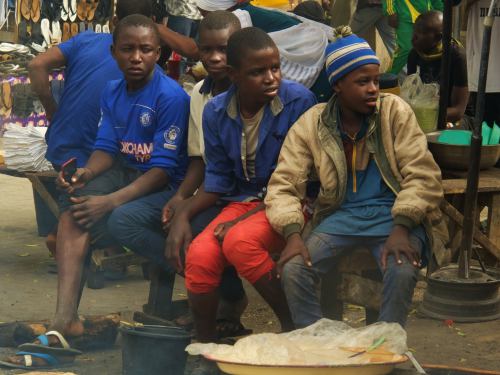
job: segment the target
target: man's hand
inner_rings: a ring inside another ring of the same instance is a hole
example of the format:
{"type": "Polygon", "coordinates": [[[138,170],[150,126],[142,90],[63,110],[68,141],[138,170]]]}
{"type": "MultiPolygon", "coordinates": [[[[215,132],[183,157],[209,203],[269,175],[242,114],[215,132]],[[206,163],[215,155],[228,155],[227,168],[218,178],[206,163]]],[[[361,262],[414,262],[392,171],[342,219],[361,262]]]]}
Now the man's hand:
{"type": "Polygon", "coordinates": [[[161,217],[162,227],[165,232],[168,232],[173,218],[175,213],[177,209],[182,203],[185,200],[180,196],[176,194],[165,204],[163,208],[161,217]]]}
{"type": "Polygon", "coordinates": [[[398,16],[397,14],[393,14],[388,16],[388,23],[391,27],[396,29],[398,26],[398,16]]]}
{"type": "Polygon", "coordinates": [[[105,196],[94,196],[72,197],[70,199],[73,204],[70,208],[73,217],[80,226],[88,229],[109,212],[115,208],[112,201],[108,196],[104,195],[105,196]]]}
{"type": "Polygon", "coordinates": [[[93,173],[90,169],[86,168],[78,168],[74,174],[71,179],[71,184],[65,181],[62,171],[60,171],[56,180],[56,184],[59,189],[64,191],[69,195],[73,194],[75,190],[82,188],[86,183],[93,179],[93,173]]]}
{"type": "Polygon", "coordinates": [[[288,261],[297,255],[302,255],[304,262],[307,266],[312,267],[310,256],[308,250],[305,245],[301,236],[299,233],[294,233],[288,237],[286,246],[281,253],[280,258],[276,265],[277,273],[277,277],[280,278],[282,273],[283,268],[288,261]]]}
{"type": "Polygon", "coordinates": [[[405,256],[413,266],[418,267],[421,265],[420,256],[417,250],[412,247],[409,240],[409,232],[406,227],[399,225],[395,225],[385,244],[381,257],[381,261],[382,269],[385,270],[387,265],[387,259],[389,255],[393,255],[398,265],[402,265],[401,255],[405,256]]]}
{"type": "Polygon", "coordinates": [[[225,237],[225,236],[231,227],[233,227],[236,223],[233,221],[227,221],[229,222],[220,223],[216,226],[214,230],[214,234],[217,239],[220,243],[222,243],[225,237]]]}
{"type": "Polygon", "coordinates": [[[183,270],[183,266],[180,254],[181,248],[184,252],[185,255],[193,237],[190,222],[184,215],[178,215],[171,223],[169,234],[166,241],[165,253],[165,257],[170,265],[180,274],[183,270]]]}
{"type": "Polygon", "coordinates": [[[48,102],[44,103],[44,106],[46,117],[49,122],[53,120],[52,119],[54,115],[57,110],[57,105],[54,99],[53,101],[46,101],[48,102]]]}

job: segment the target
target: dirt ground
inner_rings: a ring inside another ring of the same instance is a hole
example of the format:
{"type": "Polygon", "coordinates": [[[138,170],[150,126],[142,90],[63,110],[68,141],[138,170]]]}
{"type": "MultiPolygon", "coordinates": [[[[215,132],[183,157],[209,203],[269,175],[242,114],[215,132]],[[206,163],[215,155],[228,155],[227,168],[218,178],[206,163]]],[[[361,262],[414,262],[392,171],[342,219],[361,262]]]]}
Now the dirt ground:
{"type": "MultiPolygon", "coordinates": [[[[56,296],[56,275],[47,272],[51,260],[45,247],[43,238],[37,236],[35,217],[31,186],[28,180],[0,175],[0,322],[9,322],[17,320],[34,320],[49,319],[54,311],[56,296]]],[[[421,363],[428,363],[493,370],[500,370],[500,321],[468,324],[455,324],[451,329],[441,321],[420,318],[413,309],[407,326],[408,336],[408,345],[421,363]]],[[[129,267],[129,274],[126,280],[107,282],[104,289],[97,290],[85,289],[80,311],[81,314],[105,314],[113,312],[121,312],[126,320],[133,311],[140,310],[147,298],[148,284],[143,280],[141,270],[137,267],[129,267]]],[[[84,353],[71,367],[63,369],[82,375],[121,375],[121,352],[119,338],[114,348],[105,351],[84,353]]],[[[256,332],[277,331],[278,327],[275,317],[264,303],[249,286],[250,304],[243,317],[243,324],[256,332]]],[[[363,325],[362,310],[353,306],[348,306],[346,317],[348,323],[356,326],[363,325]]],[[[414,300],[416,307],[422,298],[425,286],[425,282],[420,282],[414,300]]],[[[178,298],[185,298],[185,291],[179,279],[175,293],[178,298]]],[[[14,348],[0,348],[0,359],[14,352],[14,348]]],[[[0,367],[0,374],[15,374],[24,372],[17,370],[6,371],[0,367]]]]}

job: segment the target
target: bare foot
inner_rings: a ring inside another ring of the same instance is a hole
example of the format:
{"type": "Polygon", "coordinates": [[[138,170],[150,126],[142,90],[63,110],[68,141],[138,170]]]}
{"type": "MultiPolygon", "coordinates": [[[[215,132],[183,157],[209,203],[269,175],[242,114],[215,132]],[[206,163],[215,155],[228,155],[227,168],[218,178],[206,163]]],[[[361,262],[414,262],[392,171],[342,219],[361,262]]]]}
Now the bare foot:
{"type": "MultiPolygon", "coordinates": [[[[65,324],[55,320],[51,327],[49,327],[48,331],[56,331],[62,334],[65,338],[72,337],[77,337],[83,335],[84,331],[84,327],[82,322],[79,319],[65,324]]],[[[62,346],[57,336],[53,335],[48,336],[49,346],[58,347],[62,347],[62,346]]],[[[41,344],[41,342],[37,339],[33,342],[36,344],[41,344]]]]}

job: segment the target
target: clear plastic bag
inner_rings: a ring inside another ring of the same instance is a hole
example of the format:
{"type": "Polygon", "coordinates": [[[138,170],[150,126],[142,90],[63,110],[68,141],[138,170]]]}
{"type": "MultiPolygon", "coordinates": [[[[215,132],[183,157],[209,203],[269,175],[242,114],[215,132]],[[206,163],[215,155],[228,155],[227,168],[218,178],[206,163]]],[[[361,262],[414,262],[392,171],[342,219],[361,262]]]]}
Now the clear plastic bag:
{"type": "Polygon", "coordinates": [[[252,335],[237,341],[235,346],[211,344],[191,344],[185,349],[192,355],[208,355],[211,359],[240,363],[260,365],[338,365],[361,364],[398,361],[403,353],[407,351],[406,340],[407,336],[405,331],[399,324],[381,322],[360,328],[353,328],[342,322],[322,319],[309,327],[282,334],[267,333],[252,335]],[[383,344],[368,355],[350,356],[365,350],[380,338],[384,338],[383,344]]]}
{"type": "Polygon", "coordinates": [[[425,134],[436,130],[439,110],[439,94],[440,88],[438,83],[431,83],[427,84],[422,82],[420,76],[416,73],[406,77],[401,87],[401,96],[412,108],[416,116],[418,122],[425,134]]]}

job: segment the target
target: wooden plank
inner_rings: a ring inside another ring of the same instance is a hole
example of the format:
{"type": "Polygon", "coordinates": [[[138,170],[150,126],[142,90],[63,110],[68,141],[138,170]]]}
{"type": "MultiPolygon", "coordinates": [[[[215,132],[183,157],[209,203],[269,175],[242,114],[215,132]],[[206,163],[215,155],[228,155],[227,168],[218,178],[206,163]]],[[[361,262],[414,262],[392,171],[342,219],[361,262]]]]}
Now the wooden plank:
{"type": "Polygon", "coordinates": [[[139,265],[143,263],[148,261],[147,259],[134,253],[124,253],[126,254],[121,254],[106,256],[101,257],[99,262],[101,267],[104,269],[108,268],[112,268],[131,265],[139,265]]]}
{"type": "Polygon", "coordinates": [[[361,306],[363,306],[368,309],[379,311],[381,302],[382,288],[382,283],[367,279],[357,275],[351,274],[341,274],[341,282],[337,289],[338,297],[342,301],[361,306]]]}
{"type": "MultiPolygon", "coordinates": [[[[500,260],[500,249],[486,236],[475,226],[473,235],[473,239],[480,245],[499,260],[500,260]]],[[[460,226],[463,227],[463,215],[447,201],[443,201],[441,205],[441,209],[443,212],[460,226]]]]}
{"type": "Polygon", "coordinates": [[[57,217],[59,216],[59,208],[56,202],[52,196],[47,190],[38,177],[34,173],[26,176],[31,182],[33,187],[47,205],[51,212],[57,217]]]}
{"type": "MultiPolygon", "coordinates": [[[[442,181],[443,190],[445,195],[452,194],[464,194],[466,190],[467,179],[446,179],[442,181]]],[[[490,177],[481,177],[479,181],[478,188],[478,193],[496,192],[500,192],[500,177],[496,178],[490,177]]]]}

